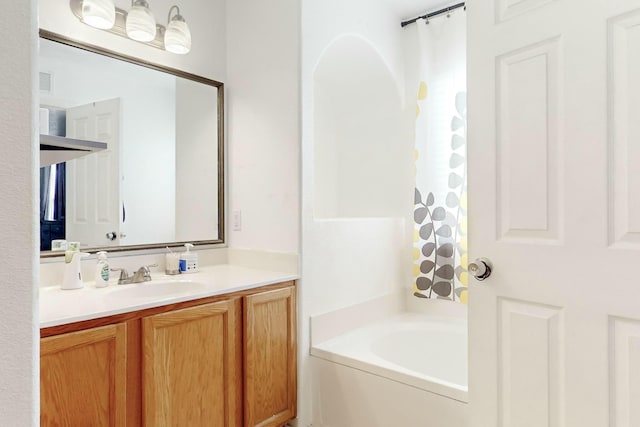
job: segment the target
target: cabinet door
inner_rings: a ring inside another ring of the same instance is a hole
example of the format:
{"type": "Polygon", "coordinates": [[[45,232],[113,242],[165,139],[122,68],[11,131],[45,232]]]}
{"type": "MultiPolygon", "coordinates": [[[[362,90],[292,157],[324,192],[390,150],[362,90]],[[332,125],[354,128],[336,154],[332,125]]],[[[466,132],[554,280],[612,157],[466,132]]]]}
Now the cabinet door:
{"type": "Polygon", "coordinates": [[[143,355],[143,409],[145,425],[152,427],[179,426],[237,427],[241,425],[241,308],[240,298],[150,316],[142,319],[143,355]]]}
{"type": "Polygon", "coordinates": [[[94,427],[107,426],[125,426],[126,419],[126,325],[123,323],[45,338],[41,340],[40,392],[41,426],[90,426],[94,427]]]}
{"type": "Polygon", "coordinates": [[[255,427],[280,426],[289,420],[294,418],[296,413],[296,320],[295,287],[261,293],[245,297],[244,325],[245,329],[244,356],[245,388],[244,401],[245,427],[255,427]]]}

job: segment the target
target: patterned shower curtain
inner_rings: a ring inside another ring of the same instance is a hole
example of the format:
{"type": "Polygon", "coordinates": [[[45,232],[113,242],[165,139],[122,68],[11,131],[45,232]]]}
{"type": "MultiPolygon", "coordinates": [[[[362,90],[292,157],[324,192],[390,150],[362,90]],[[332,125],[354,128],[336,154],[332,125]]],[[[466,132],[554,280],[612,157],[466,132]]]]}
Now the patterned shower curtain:
{"type": "Polygon", "coordinates": [[[466,303],[468,278],[467,227],[466,104],[466,14],[463,9],[457,9],[448,16],[444,15],[434,18],[428,24],[424,19],[417,22],[420,50],[420,81],[417,96],[415,144],[416,179],[415,189],[413,254],[414,264],[414,296],[422,298],[436,298],[466,303]]]}

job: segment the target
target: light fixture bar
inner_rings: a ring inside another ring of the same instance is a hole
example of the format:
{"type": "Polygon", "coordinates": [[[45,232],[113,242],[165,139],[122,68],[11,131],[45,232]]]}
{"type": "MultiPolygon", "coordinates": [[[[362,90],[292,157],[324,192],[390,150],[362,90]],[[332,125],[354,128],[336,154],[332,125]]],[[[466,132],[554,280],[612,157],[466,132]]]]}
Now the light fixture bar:
{"type": "MultiPolygon", "coordinates": [[[[127,11],[116,7],[116,17],[114,26],[110,29],[103,30],[131,40],[134,40],[127,36],[126,29],[126,23],[127,11]]],[[[156,24],[156,35],[155,39],[148,42],[137,42],[144,44],[163,50],[165,50],[164,40],[164,36],[166,29],[166,27],[160,24],[156,24]]],[[[70,8],[73,14],[82,22],[82,0],[70,0],[70,8]]]]}

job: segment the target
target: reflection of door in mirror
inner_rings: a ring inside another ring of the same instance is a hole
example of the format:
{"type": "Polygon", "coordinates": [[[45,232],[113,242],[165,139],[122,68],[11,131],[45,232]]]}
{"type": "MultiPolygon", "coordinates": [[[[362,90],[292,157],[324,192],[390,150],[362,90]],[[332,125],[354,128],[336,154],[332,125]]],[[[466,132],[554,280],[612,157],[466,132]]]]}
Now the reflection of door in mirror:
{"type": "Polygon", "coordinates": [[[114,246],[120,245],[120,226],[121,222],[120,211],[121,202],[120,197],[120,99],[96,102],[67,109],[67,137],[104,142],[109,146],[106,150],[67,162],[66,183],[67,188],[66,209],[66,235],[80,242],[83,247],[114,246]]]}

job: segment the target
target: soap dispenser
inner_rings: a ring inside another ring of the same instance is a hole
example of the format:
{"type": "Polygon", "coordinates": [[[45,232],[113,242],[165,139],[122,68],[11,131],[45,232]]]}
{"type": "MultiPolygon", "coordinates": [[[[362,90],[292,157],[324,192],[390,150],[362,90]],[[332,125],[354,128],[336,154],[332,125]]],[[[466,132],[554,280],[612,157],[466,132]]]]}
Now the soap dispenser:
{"type": "Polygon", "coordinates": [[[67,290],[79,289],[83,287],[83,280],[82,282],[80,259],[89,256],[89,253],[79,252],[78,248],[65,251],[65,267],[63,281],[60,289],[67,290]]]}
{"type": "Polygon", "coordinates": [[[198,271],[198,254],[189,251],[195,246],[192,243],[185,244],[186,251],[180,254],[179,267],[180,273],[194,273],[198,271]]]}
{"type": "Polygon", "coordinates": [[[95,280],[95,284],[96,288],[107,287],[109,284],[110,272],[108,260],[106,251],[101,251],[97,253],[98,260],[96,265],[95,280]]]}

